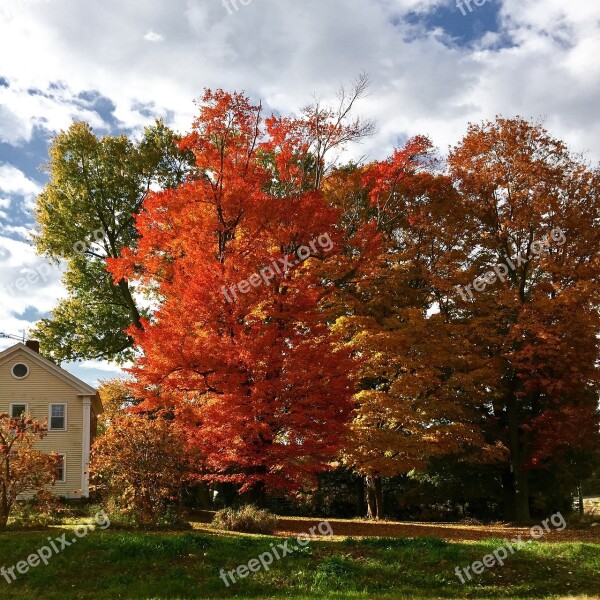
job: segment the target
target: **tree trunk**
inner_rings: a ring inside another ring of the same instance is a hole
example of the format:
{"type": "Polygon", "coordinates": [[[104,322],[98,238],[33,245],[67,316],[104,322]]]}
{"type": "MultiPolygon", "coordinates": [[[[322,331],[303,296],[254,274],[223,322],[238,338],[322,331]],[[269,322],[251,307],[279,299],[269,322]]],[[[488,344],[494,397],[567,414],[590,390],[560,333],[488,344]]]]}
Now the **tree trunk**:
{"type": "Polygon", "coordinates": [[[4,485],[3,483],[3,491],[2,496],[0,502],[0,529],[6,529],[10,512],[10,509],[4,485]]]}
{"type": "Polygon", "coordinates": [[[366,499],[367,505],[367,517],[371,519],[376,518],[377,513],[377,509],[375,496],[375,492],[373,478],[367,475],[365,478],[366,499]]]}
{"type": "Polygon", "coordinates": [[[367,514],[368,518],[380,519],[383,518],[383,496],[381,478],[370,476],[366,476],[365,479],[368,511],[367,514]]]}
{"type": "Polygon", "coordinates": [[[527,523],[530,519],[529,496],[529,489],[527,472],[524,466],[524,450],[520,438],[517,399],[512,395],[507,404],[508,433],[510,456],[510,462],[513,479],[514,489],[514,499],[515,503],[514,508],[515,520],[519,523],[527,523]]]}
{"type": "Polygon", "coordinates": [[[262,508],[266,507],[267,503],[267,494],[266,489],[263,482],[259,482],[248,491],[242,495],[243,501],[248,504],[256,505],[257,507],[262,508]]]}
{"type": "Polygon", "coordinates": [[[207,484],[203,482],[198,484],[195,490],[195,499],[197,507],[202,510],[211,510],[212,506],[212,502],[211,491],[207,484]]]}
{"type": "Polygon", "coordinates": [[[120,280],[117,285],[129,309],[130,316],[133,324],[137,329],[142,330],[143,328],[139,311],[133,296],[129,287],[129,283],[125,280],[120,280]]]}
{"type": "Polygon", "coordinates": [[[509,465],[506,468],[502,473],[502,486],[503,514],[505,520],[513,522],[516,518],[515,507],[516,503],[515,498],[514,479],[509,465]]]}
{"type": "Polygon", "coordinates": [[[584,517],[584,502],[581,483],[579,483],[578,488],[579,509],[579,513],[580,517],[584,517]]]}
{"type": "Polygon", "coordinates": [[[519,523],[525,523],[529,522],[531,518],[530,514],[529,497],[529,488],[527,474],[521,466],[520,469],[517,473],[515,478],[516,506],[516,521],[519,523]]]}

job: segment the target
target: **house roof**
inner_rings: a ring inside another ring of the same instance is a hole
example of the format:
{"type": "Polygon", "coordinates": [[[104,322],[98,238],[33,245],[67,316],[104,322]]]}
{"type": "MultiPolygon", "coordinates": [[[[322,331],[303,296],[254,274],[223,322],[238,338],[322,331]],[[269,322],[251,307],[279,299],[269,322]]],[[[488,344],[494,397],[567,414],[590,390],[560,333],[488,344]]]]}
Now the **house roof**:
{"type": "Polygon", "coordinates": [[[96,389],[95,389],[35,351],[20,342],[19,342],[0,353],[0,366],[9,361],[12,356],[20,351],[26,354],[31,361],[47,371],[53,374],[77,390],[79,396],[90,396],[97,404],[101,411],[102,405],[96,389]]]}

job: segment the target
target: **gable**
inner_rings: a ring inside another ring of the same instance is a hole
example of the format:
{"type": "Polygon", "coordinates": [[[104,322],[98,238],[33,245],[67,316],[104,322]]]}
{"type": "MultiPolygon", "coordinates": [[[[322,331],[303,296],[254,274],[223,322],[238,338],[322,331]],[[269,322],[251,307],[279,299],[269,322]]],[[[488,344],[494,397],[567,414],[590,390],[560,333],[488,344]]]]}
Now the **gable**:
{"type": "Polygon", "coordinates": [[[52,377],[57,379],[72,389],[77,396],[90,396],[93,398],[97,396],[96,390],[87,384],[21,343],[17,344],[0,353],[0,370],[7,370],[4,376],[13,377],[11,370],[16,362],[21,362],[26,365],[34,365],[52,377]]]}

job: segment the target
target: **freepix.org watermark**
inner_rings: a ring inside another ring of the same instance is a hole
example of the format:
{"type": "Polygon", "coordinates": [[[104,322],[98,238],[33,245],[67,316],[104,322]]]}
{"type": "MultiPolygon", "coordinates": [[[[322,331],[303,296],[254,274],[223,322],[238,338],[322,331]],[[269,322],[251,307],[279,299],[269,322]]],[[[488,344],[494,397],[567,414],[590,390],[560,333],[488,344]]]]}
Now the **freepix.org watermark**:
{"type": "Polygon", "coordinates": [[[73,249],[75,253],[79,255],[83,255],[87,252],[91,250],[94,244],[105,241],[107,235],[105,230],[102,226],[101,228],[95,230],[90,234],[86,236],[83,241],[78,241],[73,245],[73,249]]]}
{"type": "Polygon", "coordinates": [[[503,566],[505,561],[509,556],[522,549],[527,544],[542,537],[551,530],[549,524],[550,522],[557,532],[565,529],[567,524],[561,513],[557,512],[549,518],[542,521],[541,525],[536,525],[530,528],[530,539],[523,542],[521,534],[512,540],[504,539],[505,544],[499,547],[490,554],[484,555],[480,561],[475,561],[469,566],[462,568],[456,565],[455,572],[461,583],[466,583],[463,573],[470,581],[472,578],[470,571],[477,575],[483,574],[484,569],[493,567],[497,564],[503,566]]]}
{"type": "Polygon", "coordinates": [[[9,584],[16,580],[15,569],[18,574],[24,575],[28,572],[30,568],[35,568],[41,564],[48,565],[50,559],[53,555],[58,554],[81,538],[86,537],[89,531],[94,531],[97,525],[99,528],[105,530],[110,526],[110,520],[104,511],[100,511],[94,516],[95,524],[81,525],[75,528],[73,532],[74,537],[69,540],[67,539],[68,533],[66,532],[60,536],[55,538],[48,537],[48,545],[43,546],[25,560],[19,561],[14,566],[7,568],[3,566],[0,569],[0,573],[6,580],[9,584]]]}
{"type": "Polygon", "coordinates": [[[259,555],[259,557],[250,560],[247,564],[239,565],[236,569],[228,571],[224,569],[220,569],[220,576],[223,580],[227,588],[231,583],[236,583],[236,574],[238,578],[245,578],[251,573],[255,573],[263,569],[268,572],[275,559],[280,560],[286,556],[307,546],[311,540],[317,538],[315,531],[317,528],[321,536],[332,537],[334,533],[330,524],[328,521],[322,521],[317,525],[310,528],[308,533],[302,533],[298,535],[295,541],[297,546],[292,541],[288,540],[276,545],[273,543],[270,544],[271,549],[259,555]]]}
{"type": "MultiPolygon", "coordinates": [[[[498,279],[504,282],[510,271],[514,271],[532,258],[525,258],[519,253],[511,259],[505,255],[506,263],[501,263],[485,274],[474,279],[472,284],[468,284],[465,288],[459,285],[455,287],[461,296],[463,300],[473,299],[473,291],[481,292],[485,290],[486,286],[495,283],[498,279]],[[466,290],[468,297],[464,294],[466,290]]],[[[550,234],[543,240],[532,242],[530,249],[532,256],[536,256],[550,247],[553,243],[558,246],[562,246],[566,242],[566,237],[560,226],[552,230],[550,234]]]]}
{"type": "Polygon", "coordinates": [[[462,12],[463,16],[467,16],[468,13],[472,13],[474,9],[471,5],[472,3],[478,7],[482,7],[489,0],[457,0],[456,5],[462,12]],[[468,12],[465,9],[465,5],[467,6],[468,12]]]}
{"type": "MultiPolygon", "coordinates": [[[[38,284],[39,282],[47,283],[56,269],[48,263],[44,263],[33,269],[28,269],[22,272],[23,274],[10,283],[0,286],[0,290],[9,295],[14,296],[26,292],[29,286],[38,284]]],[[[92,250],[94,245],[105,241],[107,235],[104,228],[98,228],[88,235],[82,240],[78,241],[73,244],[73,250],[75,254],[81,256],[92,250]]],[[[0,247],[0,260],[7,259],[10,255],[7,249],[0,247]]]]}
{"type": "Polygon", "coordinates": [[[312,255],[318,254],[317,244],[323,252],[327,253],[331,251],[334,245],[328,233],[321,235],[317,238],[310,241],[308,246],[300,246],[294,255],[287,255],[277,260],[273,260],[270,265],[266,266],[257,273],[252,274],[247,280],[243,280],[229,288],[222,286],[221,290],[228,303],[232,303],[236,299],[238,291],[244,294],[248,293],[252,288],[256,288],[263,284],[269,286],[276,275],[281,275],[307,259],[312,255]]]}
{"type": "Polygon", "coordinates": [[[240,10],[238,3],[244,6],[248,6],[253,0],[222,0],[223,6],[227,11],[229,15],[231,15],[240,10]]]}

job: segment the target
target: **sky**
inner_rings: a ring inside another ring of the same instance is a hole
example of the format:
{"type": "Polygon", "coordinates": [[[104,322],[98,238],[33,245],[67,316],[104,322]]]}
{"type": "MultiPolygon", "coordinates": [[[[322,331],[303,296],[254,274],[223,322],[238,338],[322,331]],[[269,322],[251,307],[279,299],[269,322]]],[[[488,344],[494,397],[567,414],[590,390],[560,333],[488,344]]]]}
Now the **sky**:
{"type": "MultiPolygon", "coordinates": [[[[125,132],[134,137],[158,116],[177,131],[186,132],[196,111],[194,101],[207,88],[245,91],[253,100],[261,100],[267,112],[294,113],[316,96],[331,98],[341,83],[350,81],[360,72],[368,72],[372,80],[371,94],[357,106],[358,113],[377,122],[377,133],[349,154],[364,160],[382,159],[413,135],[428,134],[444,154],[464,136],[468,123],[518,115],[543,121],[548,130],[594,165],[600,159],[600,3],[596,0],[457,0],[395,0],[143,0],[0,0],[0,332],[20,335],[55,307],[65,292],[61,284],[61,268],[36,255],[30,242],[33,202],[47,181],[43,169],[52,136],[76,120],[88,121],[99,135],[125,132]],[[26,285],[14,283],[29,276],[26,285]]],[[[63,367],[90,384],[118,375],[118,368],[107,363],[85,362],[63,367]]],[[[0,351],[14,343],[0,337],[0,351]]]]}

